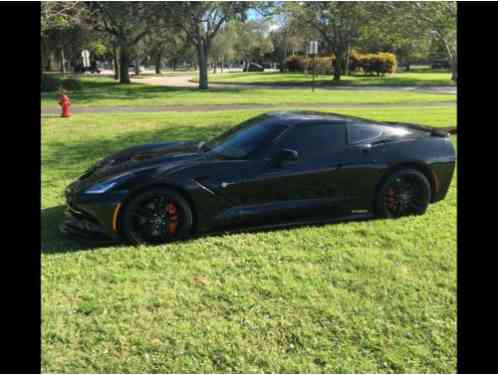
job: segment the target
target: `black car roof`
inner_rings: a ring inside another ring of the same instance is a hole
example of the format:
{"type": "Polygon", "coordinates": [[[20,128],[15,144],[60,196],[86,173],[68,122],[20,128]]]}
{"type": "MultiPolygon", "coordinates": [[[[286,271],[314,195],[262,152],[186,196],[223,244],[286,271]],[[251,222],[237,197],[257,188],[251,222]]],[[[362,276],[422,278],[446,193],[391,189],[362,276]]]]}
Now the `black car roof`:
{"type": "Polygon", "coordinates": [[[266,116],[275,118],[275,120],[284,121],[288,123],[297,124],[303,124],[320,120],[325,121],[329,123],[341,123],[353,121],[360,121],[364,123],[371,124],[383,125],[383,123],[374,121],[367,119],[346,115],[339,114],[335,113],[328,113],[312,111],[286,111],[284,112],[270,112],[265,114],[266,116]]]}
{"type": "Polygon", "coordinates": [[[328,112],[308,111],[284,111],[280,112],[269,112],[260,116],[267,116],[274,119],[276,121],[284,122],[290,125],[298,125],[316,122],[318,120],[331,124],[338,124],[360,122],[364,125],[378,125],[389,128],[397,128],[401,127],[413,133],[415,131],[430,132],[431,135],[442,136],[446,136],[447,132],[441,129],[428,127],[423,125],[403,122],[383,121],[376,121],[369,119],[353,116],[328,112]]]}

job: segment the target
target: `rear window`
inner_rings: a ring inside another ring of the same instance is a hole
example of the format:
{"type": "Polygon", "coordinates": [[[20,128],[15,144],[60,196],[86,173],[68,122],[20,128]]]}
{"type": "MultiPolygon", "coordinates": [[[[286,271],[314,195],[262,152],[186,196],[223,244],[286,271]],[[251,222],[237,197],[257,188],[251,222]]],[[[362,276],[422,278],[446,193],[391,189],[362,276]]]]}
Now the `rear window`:
{"type": "Polygon", "coordinates": [[[383,127],[378,125],[374,125],[365,123],[349,123],[348,126],[348,142],[351,144],[363,142],[372,140],[382,135],[383,131],[383,127]]]}

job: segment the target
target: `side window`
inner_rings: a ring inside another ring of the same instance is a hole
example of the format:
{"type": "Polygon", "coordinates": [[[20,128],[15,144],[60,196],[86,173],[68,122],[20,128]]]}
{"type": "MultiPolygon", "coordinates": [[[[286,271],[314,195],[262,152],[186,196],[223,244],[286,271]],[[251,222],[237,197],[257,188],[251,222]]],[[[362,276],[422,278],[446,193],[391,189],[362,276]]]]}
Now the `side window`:
{"type": "Polygon", "coordinates": [[[348,126],[348,142],[351,144],[372,140],[380,136],[383,132],[383,131],[381,126],[364,123],[350,123],[348,126]]]}
{"type": "Polygon", "coordinates": [[[333,154],[340,151],[344,148],[346,138],[345,127],[345,123],[324,123],[322,124],[305,124],[297,125],[281,138],[277,143],[278,149],[286,148],[298,151],[300,160],[308,160],[322,157],[333,154]]]}

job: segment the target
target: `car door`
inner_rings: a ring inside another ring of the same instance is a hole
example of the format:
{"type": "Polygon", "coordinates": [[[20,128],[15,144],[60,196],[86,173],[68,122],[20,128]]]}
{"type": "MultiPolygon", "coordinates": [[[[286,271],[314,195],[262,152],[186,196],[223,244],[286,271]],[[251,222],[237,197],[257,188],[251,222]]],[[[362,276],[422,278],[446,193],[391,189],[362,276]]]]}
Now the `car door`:
{"type": "Polygon", "coordinates": [[[345,124],[336,122],[319,122],[317,123],[306,123],[293,126],[274,142],[259,159],[253,161],[249,173],[237,184],[233,186],[227,193],[239,199],[241,216],[247,223],[260,221],[268,223],[297,220],[323,216],[331,216],[335,213],[339,214],[344,194],[343,190],[336,180],[336,175],[343,162],[343,155],[346,139],[345,124]],[[283,149],[294,150],[298,152],[298,160],[279,163],[275,163],[273,156],[283,149]]]}

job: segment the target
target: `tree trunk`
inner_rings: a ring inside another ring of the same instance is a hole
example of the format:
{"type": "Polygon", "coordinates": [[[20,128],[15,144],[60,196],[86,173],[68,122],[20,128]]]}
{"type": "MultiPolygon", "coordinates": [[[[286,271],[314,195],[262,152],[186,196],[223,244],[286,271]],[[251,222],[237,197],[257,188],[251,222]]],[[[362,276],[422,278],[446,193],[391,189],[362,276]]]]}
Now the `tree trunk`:
{"type": "Polygon", "coordinates": [[[334,72],[334,76],[333,80],[336,81],[340,81],[340,80],[342,73],[342,68],[344,60],[344,53],[343,49],[338,48],[340,49],[336,49],[335,53],[336,57],[335,67],[334,72]]]}
{"type": "Polygon", "coordinates": [[[202,42],[198,43],[197,48],[198,55],[199,71],[199,89],[207,89],[208,87],[208,49],[203,40],[202,42]]]}
{"type": "Polygon", "coordinates": [[[344,71],[344,75],[349,75],[349,68],[351,53],[351,49],[349,46],[347,49],[346,57],[345,55],[344,71]]]}
{"type": "Polygon", "coordinates": [[[162,53],[160,52],[156,55],[155,62],[155,73],[157,74],[161,74],[161,65],[162,53]]]}
{"type": "Polygon", "coordinates": [[[455,82],[457,82],[458,75],[457,72],[457,59],[454,57],[453,57],[449,59],[450,65],[450,66],[452,73],[451,80],[455,82]]]}
{"type": "Polygon", "coordinates": [[[135,59],[135,69],[134,69],[136,77],[137,76],[139,76],[141,72],[140,69],[140,60],[138,56],[135,59]]]}
{"type": "Polygon", "coordinates": [[[407,72],[410,71],[410,63],[408,62],[406,62],[405,67],[407,72]]]}
{"type": "Polygon", "coordinates": [[[447,52],[448,60],[452,74],[451,78],[455,83],[457,80],[457,51],[456,49],[451,47],[451,45],[448,41],[447,39],[443,38],[442,41],[444,45],[447,52]]]}
{"type": "Polygon", "coordinates": [[[52,53],[50,52],[47,53],[46,69],[47,71],[51,71],[52,69],[52,53]]]}
{"type": "Polygon", "coordinates": [[[60,53],[60,69],[61,73],[65,74],[66,73],[65,64],[65,59],[64,52],[63,48],[61,48],[60,53]]]}
{"type": "Polygon", "coordinates": [[[114,74],[114,79],[117,80],[118,80],[120,76],[119,71],[118,50],[115,46],[113,49],[113,56],[114,74]]]}
{"type": "Polygon", "coordinates": [[[129,66],[129,54],[128,49],[126,45],[122,45],[120,48],[120,79],[120,83],[123,84],[128,84],[130,83],[129,72],[128,70],[129,66]]]}
{"type": "Polygon", "coordinates": [[[288,56],[288,43],[287,34],[284,34],[284,52],[280,69],[280,72],[284,73],[286,70],[286,64],[288,56]]]}

